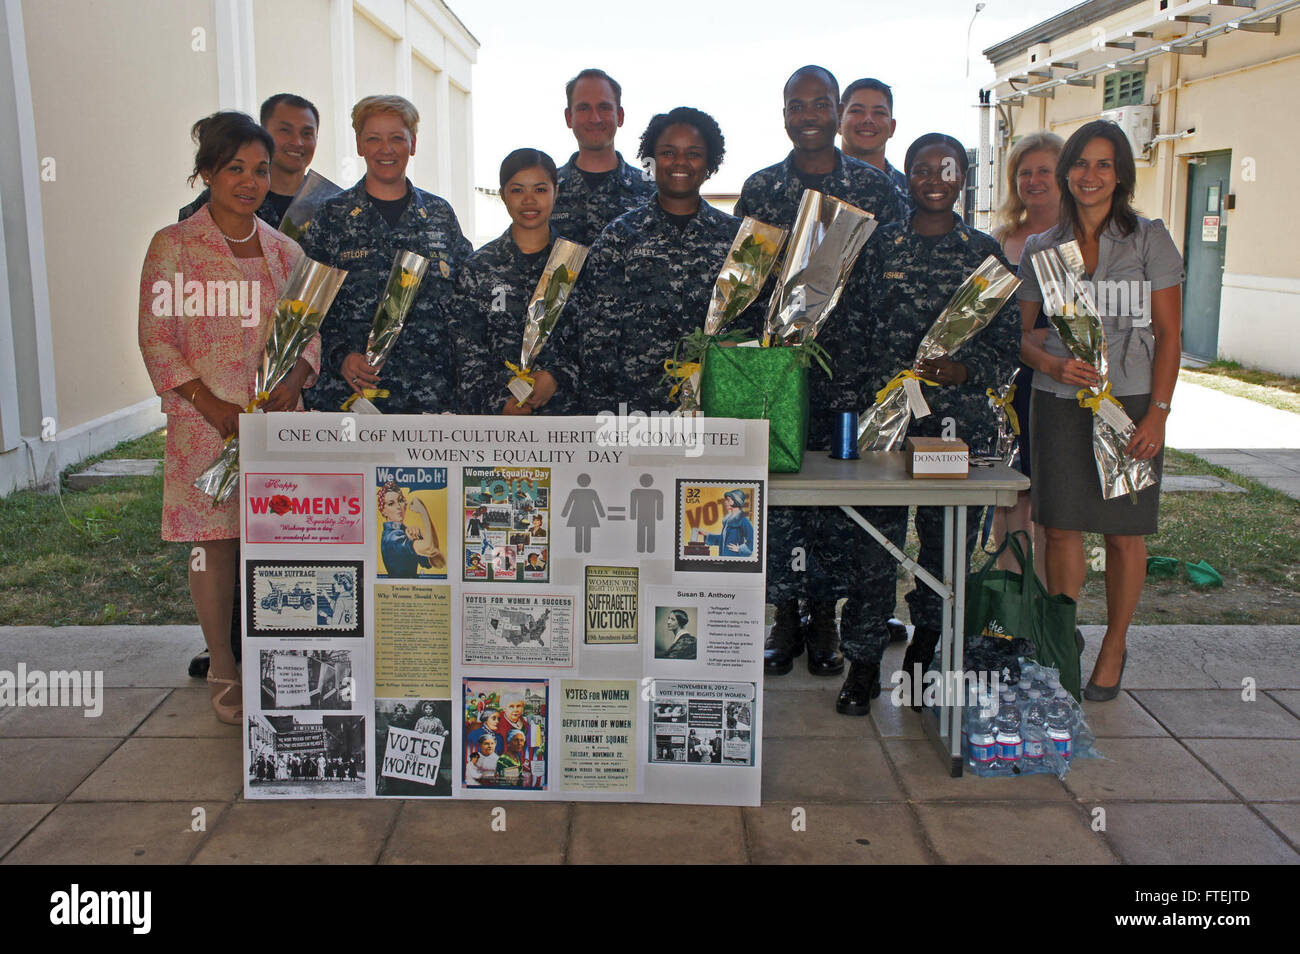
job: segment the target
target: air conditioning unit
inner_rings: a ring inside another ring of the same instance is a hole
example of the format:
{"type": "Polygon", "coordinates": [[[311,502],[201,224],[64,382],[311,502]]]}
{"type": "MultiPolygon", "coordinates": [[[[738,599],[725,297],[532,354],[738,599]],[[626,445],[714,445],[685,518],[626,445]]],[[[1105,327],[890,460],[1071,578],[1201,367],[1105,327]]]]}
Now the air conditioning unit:
{"type": "Polygon", "coordinates": [[[1113,122],[1120,126],[1130,144],[1135,159],[1140,163],[1146,159],[1154,132],[1154,105],[1131,105],[1104,111],[1099,115],[1101,119],[1113,122]]]}

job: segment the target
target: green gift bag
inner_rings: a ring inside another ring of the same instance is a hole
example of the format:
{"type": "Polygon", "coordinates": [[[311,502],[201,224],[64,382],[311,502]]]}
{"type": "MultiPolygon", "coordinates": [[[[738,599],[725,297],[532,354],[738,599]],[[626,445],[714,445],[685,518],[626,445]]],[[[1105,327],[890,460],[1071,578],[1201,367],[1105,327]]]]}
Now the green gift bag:
{"type": "Polygon", "coordinates": [[[1077,699],[1081,698],[1080,652],[1075,637],[1077,606],[1075,601],[1063,595],[1050,596],[1034,571],[1032,543],[1026,533],[1018,531],[1009,536],[981,570],[968,576],[964,628],[967,640],[978,637],[1024,638],[1034,644],[1034,656],[1039,664],[1056,668],[1060,672],[1061,685],[1077,699]],[[1021,573],[996,569],[997,557],[1009,546],[1021,565],[1021,573]]]}
{"type": "Polygon", "coordinates": [[[702,410],[706,416],[745,419],[765,419],[770,422],[769,445],[769,470],[780,474],[800,471],[808,433],[809,407],[808,371],[800,347],[720,347],[710,342],[706,350],[701,373],[700,396],[702,410]]]}

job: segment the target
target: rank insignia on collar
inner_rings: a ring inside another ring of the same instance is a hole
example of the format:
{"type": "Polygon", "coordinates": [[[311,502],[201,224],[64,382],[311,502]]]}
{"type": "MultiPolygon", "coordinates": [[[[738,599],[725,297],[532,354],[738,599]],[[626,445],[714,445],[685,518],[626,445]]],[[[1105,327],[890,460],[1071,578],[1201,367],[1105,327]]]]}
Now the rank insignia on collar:
{"type": "Polygon", "coordinates": [[[427,219],[427,213],[424,208],[420,208],[418,211],[419,216],[423,219],[427,219]]]}
{"type": "Polygon", "coordinates": [[[354,217],[362,212],[362,207],[358,205],[351,210],[349,214],[350,216],[354,217]]]}

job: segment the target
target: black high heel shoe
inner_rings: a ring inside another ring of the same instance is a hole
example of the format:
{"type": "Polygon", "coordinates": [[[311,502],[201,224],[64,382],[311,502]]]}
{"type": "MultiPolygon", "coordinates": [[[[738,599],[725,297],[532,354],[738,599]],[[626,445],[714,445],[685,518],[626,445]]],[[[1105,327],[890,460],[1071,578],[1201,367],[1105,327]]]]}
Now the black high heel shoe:
{"type": "Polygon", "coordinates": [[[1101,687],[1097,685],[1090,679],[1083,691],[1083,699],[1090,701],[1111,701],[1120,693],[1124,669],[1127,661],[1127,651],[1125,650],[1122,657],[1121,673],[1116,683],[1112,686],[1101,687]]]}

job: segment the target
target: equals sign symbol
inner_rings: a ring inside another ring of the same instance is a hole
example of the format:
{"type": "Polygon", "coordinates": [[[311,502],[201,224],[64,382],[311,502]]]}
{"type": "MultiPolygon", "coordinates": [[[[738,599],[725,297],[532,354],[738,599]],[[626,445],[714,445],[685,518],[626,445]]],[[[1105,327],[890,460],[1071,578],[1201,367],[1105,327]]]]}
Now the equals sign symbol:
{"type": "Polygon", "coordinates": [[[607,517],[611,520],[625,520],[626,507],[620,506],[610,506],[606,508],[607,510],[607,517]]]}

